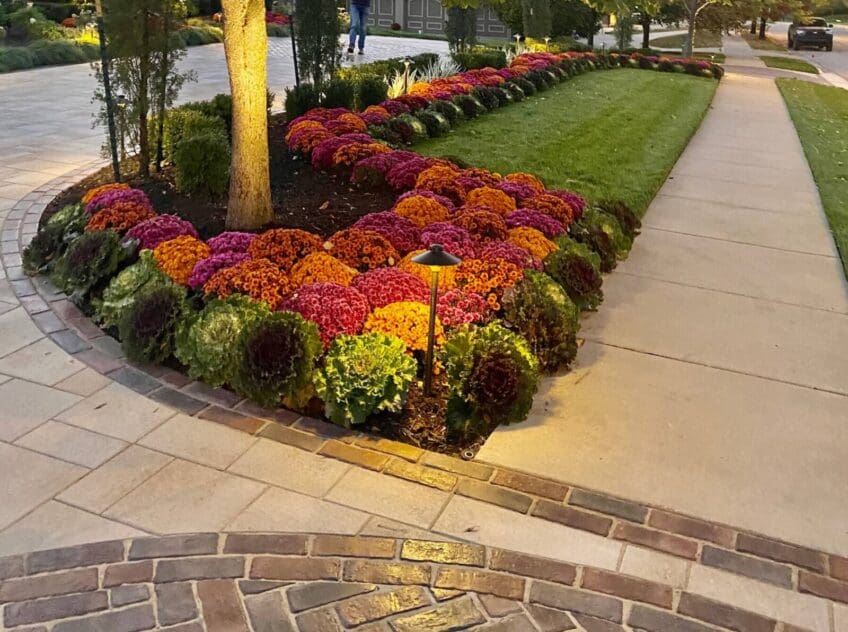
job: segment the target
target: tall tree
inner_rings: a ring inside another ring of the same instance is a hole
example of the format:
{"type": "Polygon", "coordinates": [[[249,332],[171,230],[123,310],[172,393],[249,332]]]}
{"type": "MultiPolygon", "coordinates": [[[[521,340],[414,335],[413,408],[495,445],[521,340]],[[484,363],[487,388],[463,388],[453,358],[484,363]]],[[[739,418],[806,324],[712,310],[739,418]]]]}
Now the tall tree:
{"type": "Polygon", "coordinates": [[[224,45],[232,98],[232,155],[228,210],[226,224],[232,230],[256,229],[271,221],[273,214],[270,186],[270,173],[268,143],[267,97],[267,40],[264,0],[223,0],[223,7],[226,18],[224,24],[224,45]]]}
{"type": "Polygon", "coordinates": [[[691,57],[693,52],[694,42],[697,20],[702,11],[708,7],[714,5],[727,5],[731,4],[731,0],[681,0],[687,21],[687,34],[682,52],[684,57],[691,57]]]}

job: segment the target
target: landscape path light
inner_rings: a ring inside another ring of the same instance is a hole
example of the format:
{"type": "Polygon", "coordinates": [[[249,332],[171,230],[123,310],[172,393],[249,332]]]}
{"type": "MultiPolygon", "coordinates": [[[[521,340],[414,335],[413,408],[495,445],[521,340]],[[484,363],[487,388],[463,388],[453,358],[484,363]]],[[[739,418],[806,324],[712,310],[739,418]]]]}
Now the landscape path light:
{"type": "Polygon", "coordinates": [[[412,258],[412,262],[429,267],[431,272],[431,291],[428,336],[427,349],[425,359],[425,375],[424,388],[425,396],[432,396],[432,385],[435,338],[435,329],[437,309],[439,276],[441,268],[455,266],[461,263],[461,259],[444,251],[443,246],[439,244],[432,244],[428,250],[412,258]]]}
{"type": "Polygon", "coordinates": [[[404,69],[404,94],[408,94],[409,84],[410,68],[412,63],[412,59],[408,56],[403,59],[404,69]]]}

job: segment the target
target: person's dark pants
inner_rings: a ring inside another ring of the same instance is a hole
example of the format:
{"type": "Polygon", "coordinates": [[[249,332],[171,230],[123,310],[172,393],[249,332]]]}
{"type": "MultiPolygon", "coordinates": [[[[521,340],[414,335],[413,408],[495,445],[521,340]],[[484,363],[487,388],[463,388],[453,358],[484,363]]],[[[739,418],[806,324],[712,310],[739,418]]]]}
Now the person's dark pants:
{"type": "Polygon", "coordinates": [[[351,18],[350,31],[349,48],[354,48],[358,35],[358,47],[361,52],[364,49],[367,29],[366,25],[369,9],[366,7],[352,4],[350,8],[350,14],[351,18]]]}

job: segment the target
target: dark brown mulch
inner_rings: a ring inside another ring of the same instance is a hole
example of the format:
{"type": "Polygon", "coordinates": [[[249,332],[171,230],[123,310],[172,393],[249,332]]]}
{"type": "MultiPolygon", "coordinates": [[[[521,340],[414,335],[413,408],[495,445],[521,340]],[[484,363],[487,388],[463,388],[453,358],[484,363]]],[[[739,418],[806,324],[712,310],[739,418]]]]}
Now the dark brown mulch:
{"type": "MultiPolygon", "coordinates": [[[[338,230],[348,227],[365,214],[389,209],[394,203],[396,194],[389,190],[374,190],[353,186],[349,181],[349,173],[319,172],[313,170],[307,160],[288,152],[284,144],[285,125],[281,119],[275,117],[269,130],[270,143],[272,195],[275,217],[269,227],[299,228],[328,237],[338,230]]],[[[156,212],[175,214],[192,222],[202,238],[207,239],[225,230],[227,197],[189,196],[178,192],[173,183],[173,171],[167,167],[161,174],[153,173],[149,179],[127,178],[127,183],[146,192],[156,212]]],[[[63,192],[53,200],[45,213],[46,218],[67,204],[76,203],[88,189],[113,181],[111,167],[107,167],[63,192]]],[[[131,163],[125,170],[135,172],[131,163]]]]}

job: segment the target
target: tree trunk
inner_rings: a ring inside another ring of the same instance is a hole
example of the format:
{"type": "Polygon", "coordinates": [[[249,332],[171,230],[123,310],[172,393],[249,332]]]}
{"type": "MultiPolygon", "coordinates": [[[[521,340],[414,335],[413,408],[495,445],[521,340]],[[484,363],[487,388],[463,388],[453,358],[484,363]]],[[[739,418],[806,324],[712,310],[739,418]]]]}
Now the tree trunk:
{"type": "Polygon", "coordinates": [[[226,18],[224,25],[224,44],[232,97],[232,161],[230,171],[229,200],[226,226],[234,230],[256,229],[270,222],[273,217],[270,187],[267,106],[267,38],[264,12],[265,6],[264,0],[223,0],[223,7],[226,18]]]}
{"type": "Polygon", "coordinates": [[[150,59],[151,52],[150,47],[150,16],[146,2],[142,7],[142,45],[139,60],[139,85],[138,89],[139,123],[139,174],[143,179],[150,176],[150,152],[148,124],[148,116],[150,108],[149,101],[150,59]]]}
{"type": "Polygon", "coordinates": [[[594,47],[594,39],[597,20],[597,12],[593,7],[591,10],[591,24],[589,28],[589,32],[587,38],[587,44],[592,50],[594,47]]]}
{"type": "Polygon", "coordinates": [[[755,35],[757,32],[757,19],[758,18],[754,17],[751,19],[750,34],[755,35]]]}
{"type": "Polygon", "coordinates": [[[684,58],[692,57],[694,45],[695,30],[696,22],[696,15],[690,15],[688,22],[687,36],[682,53],[684,58]]]}
{"type": "Polygon", "coordinates": [[[157,174],[161,172],[164,152],[164,123],[166,112],[167,91],[171,62],[170,55],[171,13],[173,6],[169,1],[163,4],[163,22],[161,71],[158,98],[159,99],[156,116],[157,125],[156,138],[156,153],[155,166],[157,174]]]}
{"type": "Polygon", "coordinates": [[[650,49],[650,33],[652,17],[643,12],[641,22],[643,30],[642,41],[642,49],[650,49]]]}
{"type": "Polygon", "coordinates": [[[766,27],[767,21],[765,16],[761,16],[760,21],[759,28],[759,32],[758,39],[766,39],[766,27]]]}

